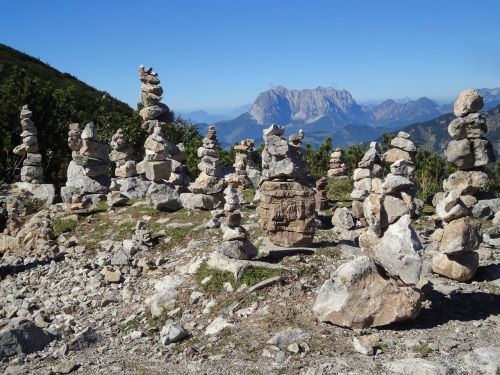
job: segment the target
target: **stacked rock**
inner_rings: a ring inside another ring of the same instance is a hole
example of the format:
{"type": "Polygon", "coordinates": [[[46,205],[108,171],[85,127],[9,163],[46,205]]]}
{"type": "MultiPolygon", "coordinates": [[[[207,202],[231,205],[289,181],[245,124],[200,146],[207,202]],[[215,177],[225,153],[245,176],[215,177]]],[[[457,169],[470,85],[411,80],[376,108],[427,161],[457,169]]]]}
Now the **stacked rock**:
{"type": "Polygon", "coordinates": [[[21,110],[20,116],[21,120],[21,124],[23,131],[21,134],[22,140],[22,144],[14,148],[13,153],[20,156],[25,156],[21,170],[21,181],[33,184],[42,184],[43,182],[44,173],[42,165],[42,157],[39,152],[38,137],[38,132],[31,118],[32,114],[27,105],[24,105],[21,110]]]}
{"type": "Polygon", "coordinates": [[[327,177],[323,176],[316,181],[316,189],[315,198],[316,206],[316,210],[323,210],[328,209],[329,205],[328,206],[327,189],[328,181],[327,177]]]}
{"type": "Polygon", "coordinates": [[[250,139],[240,141],[240,144],[234,146],[235,156],[235,161],[233,165],[235,169],[235,174],[237,178],[241,181],[241,187],[246,188],[254,185],[248,176],[249,157],[254,145],[254,141],[250,139]]]}
{"type": "Polygon", "coordinates": [[[257,255],[258,251],[257,249],[249,240],[248,232],[241,226],[241,218],[239,194],[237,189],[241,183],[239,179],[233,177],[228,180],[228,186],[224,191],[225,200],[224,209],[224,214],[226,221],[222,228],[223,230],[223,242],[217,247],[217,251],[226,256],[231,258],[248,260],[253,258],[257,255]]]}
{"type": "Polygon", "coordinates": [[[110,145],[112,150],[109,156],[110,160],[115,163],[115,176],[124,178],[131,177],[135,176],[137,174],[136,169],[136,162],[133,156],[133,148],[127,141],[124,134],[123,129],[119,128],[112,138],[110,145]]]}
{"type": "Polygon", "coordinates": [[[342,149],[337,148],[330,154],[330,168],[327,173],[327,178],[335,180],[347,179],[348,177],[342,149]]]}
{"type": "Polygon", "coordinates": [[[445,151],[446,160],[459,169],[450,175],[443,183],[445,197],[436,205],[437,221],[441,221],[442,228],[437,229],[432,238],[439,243],[438,248],[439,254],[433,257],[432,264],[432,270],[438,274],[459,281],[467,281],[473,278],[478,268],[479,256],[475,251],[479,246],[482,240],[480,222],[470,217],[471,213],[471,208],[477,201],[475,195],[485,188],[488,181],[488,175],[481,169],[495,159],[490,142],[483,137],[487,130],[486,122],[484,116],[478,113],[483,106],[483,98],[476,90],[471,89],[461,92],[454,104],[454,113],[457,117],[448,125],[448,132],[454,138],[448,145],[445,151]]]}
{"type": "Polygon", "coordinates": [[[259,169],[261,165],[262,161],[260,153],[255,148],[255,140],[251,139],[244,140],[248,146],[247,151],[247,174],[252,183],[255,188],[259,187],[262,178],[262,174],[259,169]]]}
{"type": "Polygon", "coordinates": [[[83,196],[87,196],[86,202],[90,199],[92,203],[104,198],[103,194],[107,194],[111,180],[107,173],[107,169],[110,162],[109,157],[109,147],[99,141],[96,126],[92,123],[87,124],[82,132],[78,123],[69,124],[68,144],[72,152],[72,160],[68,166],[66,187],[61,188],[61,195],[64,202],[68,203],[72,201],[74,195],[83,196]]]}
{"type": "Polygon", "coordinates": [[[197,153],[201,160],[198,166],[200,173],[196,180],[188,186],[191,193],[185,193],[181,194],[181,200],[184,207],[190,209],[212,210],[221,207],[224,201],[223,193],[226,184],[219,167],[219,153],[217,146],[216,130],[214,126],[209,126],[207,134],[203,141],[202,146],[198,148],[197,153]]]}
{"type": "Polygon", "coordinates": [[[415,318],[421,310],[422,293],[416,286],[420,279],[422,267],[422,247],[417,235],[411,226],[410,207],[404,199],[414,191],[413,183],[404,176],[390,173],[383,183],[375,187],[363,203],[364,216],[369,226],[359,237],[360,249],[365,255],[341,266],[321,288],[315,305],[314,310],[321,321],[328,321],[337,325],[355,328],[363,328],[381,326],[396,322],[415,318]]]}
{"type": "Polygon", "coordinates": [[[141,101],[144,106],[139,113],[143,120],[142,127],[149,135],[144,144],[145,152],[144,160],[137,164],[137,173],[144,174],[148,180],[158,182],[163,180],[168,181],[177,186],[185,187],[190,181],[187,171],[183,163],[186,159],[186,155],[182,144],[176,145],[169,141],[165,134],[167,124],[173,121],[173,115],[168,106],[161,102],[163,91],[157,73],[150,68],[146,69],[141,64],[140,69],[141,93],[141,101]]]}
{"type": "Polygon", "coordinates": [[[382,164],[378,143],[372,142],[355,170],[353,174],[354,184],[354,189],[351,193],[351,198],[353,198],[351,211],[344,207],[336,209],[332,218],[333,229],[341,241],[356,242],[363,229],[368,225],[364,216],[363,203],[372,191],[380,190],[384,168],[382,164]]]}
{"type": "Polygon", "coordinates": [[[410,136],[407,132],[400,131],[396,137],[392,139],[390,144],[391,148],[383,154],[383,159],[387,164],[392,164],[398,160],[404,160],[406,163],[409,175],[412,176],[415,169],[415,166],[413,161],[416,150],[416,147],[414,143],[410,138],[410,136]]]}
{"type": "Polygon", "coordinates": [[[271,242],[279,246],[288,247],[312,245],[315,229],[315,192],[312,184],[307,178],[309,168],[306,158],[305,151],[302,147],[303,132],[291,135],[288,142],[283,136],[284,128],[274,124],[263,131],[265,145],[262,155],[262,174],[263,180],[260,185],[261,201],[259,208],[259,219],[260,225],[267,233],[271,242]]]}

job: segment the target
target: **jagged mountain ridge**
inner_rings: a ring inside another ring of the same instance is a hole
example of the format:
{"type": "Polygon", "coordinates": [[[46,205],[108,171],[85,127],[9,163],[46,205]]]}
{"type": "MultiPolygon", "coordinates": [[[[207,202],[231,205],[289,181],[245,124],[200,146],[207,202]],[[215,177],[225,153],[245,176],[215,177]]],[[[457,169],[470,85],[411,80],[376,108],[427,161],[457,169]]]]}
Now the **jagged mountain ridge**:
{"type": "MultiPolygon", "coordinates": [[[[224,146],[230,146],[242,138],[253,138],[260,142],[262,137],[262,129],[273,123],[281,124],[288,128],[287,132],[294,132],[303,128],[312,143],[316,144],[318,139],[326,134],[334,137],[334,144],[343,146],[366,141],[368,135],[376,137],[387,131],[394,131],[410,125],[431,120],[452,110],[452,104],[441,105],[431,99],[424,97],[414,100],[397,101],[389,99],[376,105],[359,105],[347,90],[319,87],[315,89],[295,90],[290,90],[282,86],[278,86],[259,95],[249,111],[231,120],[218,122],[214,125],[219,129],[219,137],[224,146]]],[[[485,98],[485,110],[489,110],[500,103],[500,88],[490,89],[484,88],[479,90],[485,98]]]]}

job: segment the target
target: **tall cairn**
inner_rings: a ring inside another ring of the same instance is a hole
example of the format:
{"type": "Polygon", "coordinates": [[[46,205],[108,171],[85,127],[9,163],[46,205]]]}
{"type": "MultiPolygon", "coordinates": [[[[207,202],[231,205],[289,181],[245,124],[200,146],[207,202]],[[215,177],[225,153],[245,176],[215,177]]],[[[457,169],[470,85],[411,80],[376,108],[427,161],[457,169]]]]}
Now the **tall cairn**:
{"type": "Polygon", "coordinates": [[[23,161],[23,166],[21,169],[21,181],[33,184],[43,184],[44,173],[42,165],[42,157],[39,152],[38,135],[38,131],[31,119],[32,113],[30,109],[29,111],[28,105],[24,105],[21,110],[20,114],[21,124],[23,132],[21,134],[22,140],[22,144],[14,148],[13,153],[17,155],[25,157],[23,161]]]}
{"type": "Polygon", "coordinates": [[[422,267],[422,247],[417,235],[411,226],[410,207],[405,200],[415,189],[414,184],[395,167],[404,160],[397,160],[392,171],[382,183],[372,184],[371,191],[363,203],[364,217],[368,225],[359,238],[361,250],[364,255],[340,266],[320,290],[313,309],[320,320],[351,328],[364,328],[381,326],[396,322],[415,318],[421,310],[422,293],[416,286],[420,279],[422,267]]]}
{"type": "Polygon", "coordinates": [[[112,138],[110,145],[112,150],[109,156],[110,160],[115,164],[115,176],[124,178],[136,176],[137,175],[136,166],[136,162],[133,155],[133,149],[131,145],[127,142],[123,129],[119,128],[112,138]]]}
{"type": "Polygon", "coordinates": [[[309,168],[306,158],[305,151],[302,147],[303,132],[291,135],[288,141],[283,137],[284,128],[274,124],[263,131],[265,145],[262,155],[262,180],[260,188],[261,194],[261,203],[259,207],[259,220],[261,228],[266,231],[271,242],[281,247],[312,246],[315,230],[315,193],[313,185],[307,179],[309,168]]]}
{"type": "Polygon", "coordinates": [[[327,177],[330,179],[335,180],[348,179],[347,172],[343,154],[343,150],[341,148],[337,148],[330,154],[330,167],[327,173],[327,177]]]}
{"type": "Polygon", "coordinates": [[[352,242],[356,243],[361,233],[368,225],[364,213],[364,202],[371,192],[379,189],[382,183],[383,167],[378,143],[372,142],[355,170],[353,174],[354,184],[354,190],[351,192],[352,204],[351,212],[347,207],[341,207],[336,209],[332,218],[333,229],[340,241],[352,242]]]}
{"type": "Polygon", "coordinates": [[[186,155],[182,144],[176,145],[168,141],[165,131],[168,123],[173,122],[173,115],[168,106],[161,102],[163,91],[157,73],[150,68],[146,69],[141,65],[139,71],[139,76],[141,83],[141,101],[144,106],[139,113],[143,120],[142,127],[149,135],[144,144],[145,152],[144,160],[137,164],[137,173],[145,175],[148,180],[156,182],[164,181],[168,181],[177,186],[185,187],[190,181],[187,171],[183,163],[186,159],[186,155]]]}
{"type": "Polygon", "coordinates": [[[72,201],[74,195],[83,196],[87,196],[93,203],[105,197],[102,195],[107,193],[111,182],[110,176],[107,175],[107,169],[110,163],[108,145],[101,143],[99,140],[96,126],[92,123],[88,123],[82,132],[78,123],[69,124],[68,145],[72,152],[72,160],[68,166],[66,186],[61,188],[61,195],[64,202],[68,203],[72,201]]]}
{"type": "Polygon", "coordinates": [[[250,242],[248,232],[241,225],[240,199],[237,187],[241,186],[241,180],[235,176],[231,176],[228,180],[228,186],[224,191],[224,197],[225,201],[224,208],[225,223],[222,225],[223,235],[223,242],[217,248],[218,252],[228,257],[238,259],[248,260],[254,258],[258,252],[257,248],[250,242]]]}
{"type": "Polygon", "coordinates": [[[235,169],[235,177],[239,179],[241,183],[239,184],[244,188],[254,185],[248,176],[248,170],[250,155],[252,151],[254,145],[254,141],[250,139],[245,140],[241,140],[239,144],[234,146],[235,156],[235,161],[233,165],[235,169]]]}
{"type": "Polygon", "coordinates": [[[182,203],[185,208],[192,209],[213,210],[221,207],[224,203],[224,197],[222,193],[226,186],[226,182],[222,176],[219,165],[219,153],[215,127],[209,126],[207,134],[203,141],[203,145],[197,149],[197,155],[202,159],[198,166],[200,173],[196,180],[188,186],[191,193],[184,193],[180,195],[182,203]]]}
{"type": "Polygon", "coordinates": [[[448,126],[448,131],[452,138],[445,151],[446,160],[459,169],[450,175],[442,184],[446,195],[436,206],[437,224],[443,226],[435,231],[432,237],[437,243],[438,254],[433,257],[432,264],[433,272],[451,279],[459,281],[467,281],[473,278],[477,270],[479,262],[479,257],[476,251],[482,241],[481,226],[479,221],[471,217],[471,209],[477,201],[476,197],[481,190],[485,188],[488,182],[488,176],[484,171],[484,167],[495,160],[491,144],[484,136],[488,132],[485,117],[479,113],[483,106],[483,98],[475,89],[469,89],[460,93],[454,104],[454,113],[456,117],[448,126]]]}

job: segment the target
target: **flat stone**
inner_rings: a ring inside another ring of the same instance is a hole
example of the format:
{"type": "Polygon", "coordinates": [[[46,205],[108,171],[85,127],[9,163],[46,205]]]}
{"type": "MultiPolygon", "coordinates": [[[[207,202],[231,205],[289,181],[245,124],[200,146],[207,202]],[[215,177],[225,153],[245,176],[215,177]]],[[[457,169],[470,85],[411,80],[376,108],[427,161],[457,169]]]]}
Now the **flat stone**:
{"type": "Polygon", "coordinates": [[[460,253],[456,255],[450,255],[443,253],[435,255],[432,260],[432,271],[437,274],[457,281],[464,282],[471,280],[475,276],[479,263],[479,256],[477,252],[472,251],[470,252],[460,253]]]}

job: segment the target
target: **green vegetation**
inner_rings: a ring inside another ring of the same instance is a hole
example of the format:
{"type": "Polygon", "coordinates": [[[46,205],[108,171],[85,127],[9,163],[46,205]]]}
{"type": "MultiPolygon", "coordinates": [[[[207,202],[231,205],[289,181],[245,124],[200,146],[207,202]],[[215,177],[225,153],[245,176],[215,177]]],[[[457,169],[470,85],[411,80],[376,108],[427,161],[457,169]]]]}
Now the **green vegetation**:
{"type": "Polygon", "coordinates": [[[329,180],[327,189],[327,193],[328,199],[335,202],[338,201],[351,201],[350,195],[354,187],[354,182],[350,179],[346,179],[342,180],[329,180]]]}
{"type": "Polygon", "coordinates": [[[306,156],[309,163],[310,169],[310,174],[318,178],[326,175],[329,168],[330,160],[330,155],[332,151],[332,137],[327,137],[319,146],[317,149],[314,149],[311,144],[306,144],[306,156]]]}
{"type": "Polygon", "coordinates": [[[423,343],[425,344],[416,345],[412,347],[412,351],[418,353],[419,353],[425,356],[432,352],[432,350],[428,345],[427,343],[423,343]]]}
{"type": "Polygon", "coordinates": [[[195,279],[198,284],[201,284],[201,281],[210,276],[210,281],[203,285],[202,288],[205,292],[216,294],[220,292],[223,288],[223,284],[227,282],[231,283],[235,289],[244,284],[250,287],[266,279],[280,275],[281,271],[277,269],[272,269],[261,267],[249,267],[244,270],[240,279],[236,280],[234,276],[231,272],[217,270],[209,267],[207,261],[202,262],[195,275],[195,279]]]}
{"type": "Polygon", "coordinates": [[[252,186],[252,187],[245,188],[243,192],[244,197],[244,201],[247,203],[251,203],[253,201],[257,189],[256,188],[252,186]]]}
{"type": "Polygon", "coordinates": [[[64,233],[72,232],[77,226],[78,222],[74,217],[70,216],[59,216],[54,219],[52,226],[54,233],[56,237],[64,233]]]}

